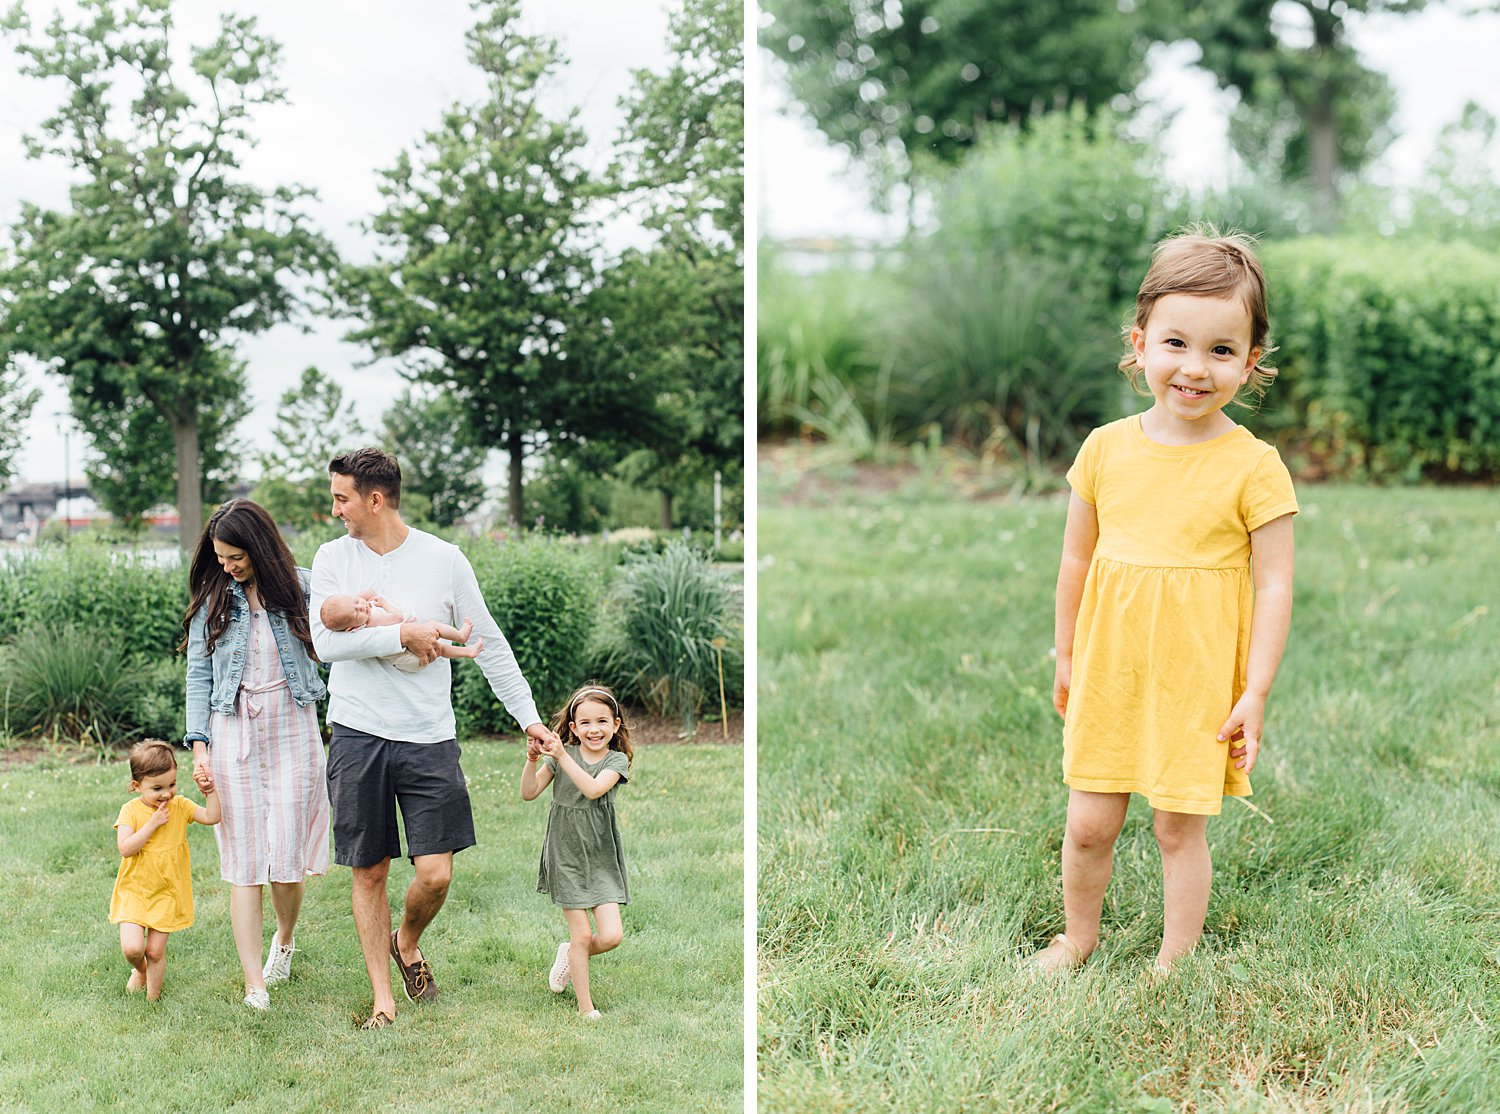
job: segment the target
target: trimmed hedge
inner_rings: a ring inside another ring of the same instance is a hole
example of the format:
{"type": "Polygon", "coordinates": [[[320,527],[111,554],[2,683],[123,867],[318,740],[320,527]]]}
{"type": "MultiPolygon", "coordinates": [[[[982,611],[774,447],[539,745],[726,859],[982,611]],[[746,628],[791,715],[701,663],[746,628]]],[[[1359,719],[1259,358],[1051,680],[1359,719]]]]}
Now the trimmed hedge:
{"type": "Polygon", "coordinates": [[[93,632],[98,639],[111,641],[124,654],[170,655],[180,639],[182,616],[187,604],[186,571],[180,567],[161,567],[115,547],[86,543],[31,552],[16,551],[0,564],[0,640],[31,629],[57,629],[70,624],[93,632]]]}
{"type": "Polygon", "coordinates": [[[1500,257],[1465,244],[1308,238],[1266,246],[1263,255],[1271,290],[1273,341],[1281,347],[1272,360],[1282,371],[1253,426],[1282,443],[1296,472],[1312,476],[1393,481],[1488,479],[1500,478],[1500,257]]]}

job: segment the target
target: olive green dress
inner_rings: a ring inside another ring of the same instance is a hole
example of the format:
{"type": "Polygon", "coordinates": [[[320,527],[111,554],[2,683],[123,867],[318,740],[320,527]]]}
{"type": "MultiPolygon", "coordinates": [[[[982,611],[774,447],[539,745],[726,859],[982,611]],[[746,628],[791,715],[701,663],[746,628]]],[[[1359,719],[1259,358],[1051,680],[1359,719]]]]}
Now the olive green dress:
{"type": "Polygon", "coordinates": [[[549,755],[542,759],[553,773],[552,788],[553,795],[540,862],[537,892],[550,895],[554,904],[569,909],[591,909],[607,903],[628,904],[629,896],[621,839],[612,798],[618,787],[628,781],[629,765],[625,754],[610,749],[598,763],[585,762],[577,745],[564,748],[583,771],[593,777],[605,770],[617,770],[620,780],[599,798],[589,800],[549,755]]]}

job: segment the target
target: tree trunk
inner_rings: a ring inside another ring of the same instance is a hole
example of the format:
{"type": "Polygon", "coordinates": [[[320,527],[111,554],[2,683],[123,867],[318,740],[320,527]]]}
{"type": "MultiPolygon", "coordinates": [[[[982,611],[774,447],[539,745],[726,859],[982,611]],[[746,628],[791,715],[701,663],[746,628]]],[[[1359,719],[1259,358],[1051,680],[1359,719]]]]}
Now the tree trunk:
{"type": "Polygon", "coordinates": [[[660,527],[662,531],[671,531],[673,526],[672,503],[672,492],[661,490],[661,504],[660,527]]]}
{"type": "Polygon", "coordinates": [[[510,438],[508,447],[509,459],[508,494],[508,519],[511,526],[518,527],[524,522],[524,497],[522,477],[522,468],[524,457],[524,445],[520,435],[514,435],[510,438]]]}
{"type": "Polygon", "coordinates": [[[1334,91],[1329,80],[1325,78],[1320,81],[1308,121],[1311,173],[1320,211],[1320,232],[1331,235],[1336,232],[1339,208],[1337,177],[1339,147],[1334,105],[1334,91]]]}
{"type": "Polygon", "coordinates": [[[179,518],[179,542],[185,561],[190,558],[197,544],[203,525],[200,469],[201,465],[199,435],[196,410],[185,416],[180,413],[174,414],[171,421],[175,452],[177,479],[177,506],[179,518]]]}

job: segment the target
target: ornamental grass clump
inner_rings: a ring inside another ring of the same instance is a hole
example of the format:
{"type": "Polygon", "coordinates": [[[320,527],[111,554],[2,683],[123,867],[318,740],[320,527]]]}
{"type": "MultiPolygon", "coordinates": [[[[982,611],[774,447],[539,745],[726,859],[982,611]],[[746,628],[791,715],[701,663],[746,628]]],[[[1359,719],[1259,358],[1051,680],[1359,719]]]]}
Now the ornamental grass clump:
{"type": "Polygon", "coordinates": [[[97,634],[68,624],[55,629],[32,628],[11,638],[0,664],[0,708],[7,736],[40,736],[105,744],[138,733],[131,714],[137,703],[138,683],[130,659],[112,641],[100,639],[97,634]]]}
{"type": "Polygon", "coordinates": [[[633,559],[622,568],[609,599],[618,625],[601,653],[597,673],[620,687],[622,694],[657,714],[681,717],[689,732],[706,701],[718,703],[719,654],[723,654],[723,669],[733,696],[739,698],[743,658],[736,596],[725,574],[683,542],[674,542],[658,554],[633,559]]]}

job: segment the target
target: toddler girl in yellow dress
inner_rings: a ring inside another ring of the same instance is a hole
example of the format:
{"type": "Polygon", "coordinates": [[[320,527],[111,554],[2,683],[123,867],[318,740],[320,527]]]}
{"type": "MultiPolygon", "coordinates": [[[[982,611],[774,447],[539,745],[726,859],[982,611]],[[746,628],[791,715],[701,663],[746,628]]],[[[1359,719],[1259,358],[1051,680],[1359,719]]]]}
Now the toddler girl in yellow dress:
{"type": "Polygon", "coordinates": [[[1246,393],[1259,398],[1276,374],[1261,361],[1270,353],[1264,272],[1246,237],[1189,234],[1159,244],[1138,296],[1122,371],[1155,402],[1146,412],[1098,428],[1087,438],[1067,476],[1072,488],[1057,587],[1054,705],[1064,720],[1064,781],[1071,787],[1062,857],[1066,930],[1033,958],[1040,968],[1054,970],[1080,965],[1097,946],[1102,901],[1131,793],[1143,793],[1152,808],[1164,875],[1164,935],[1155,963],[1160,970],[1193,948],[1203,929],[1210,891],[1211,861],[1205,834],[1207,816],[1219,813],[1224,796],[1247,796],[1262,737],[1265,703],[1285,646],[1290,622],[1293,562],[1292,516],[1298,509],[1289,474],[1275,451],[1225,415],[1224,407],[1246,393]]]}
{"type": "Polygon", "coordinates": [[[127,991],[146,990],[148,999],[155,1001],[162,991],[167,936],[194,923],[187,832],[188,823],[219,824],[221,811],[211,775],[206,770],[194,777],[207,802],[202,807],[177,794],[177,762],[172,746],[162,741],[143,741],[130,750],[131,788],[139,796],[123,805],[116,822],[118,850],[122,858],[111,900],[109,921],[120,925],[121,949],[133,972],[126,984],[127,991]]]}

